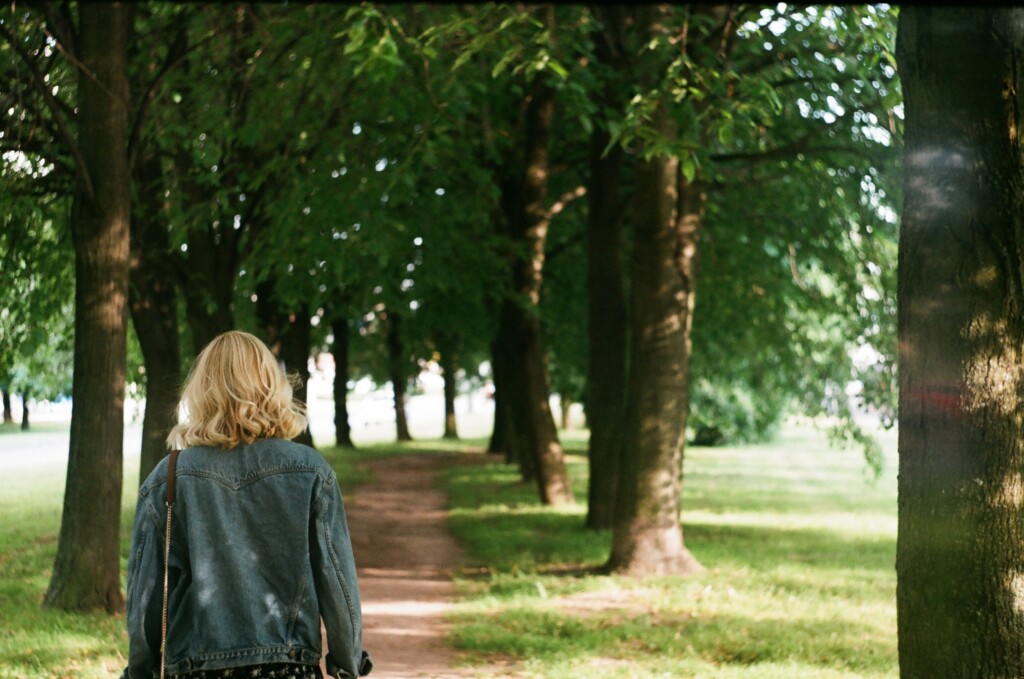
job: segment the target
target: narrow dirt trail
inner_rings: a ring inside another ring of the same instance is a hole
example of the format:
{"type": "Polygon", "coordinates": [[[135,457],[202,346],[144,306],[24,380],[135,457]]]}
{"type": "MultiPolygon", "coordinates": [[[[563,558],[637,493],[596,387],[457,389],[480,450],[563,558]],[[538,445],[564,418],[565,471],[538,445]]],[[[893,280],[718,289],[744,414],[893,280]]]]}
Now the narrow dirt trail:
{"type": "Polygon", "coordinates": [[[364,623],[364,646],[374,658],[372,677],[380,679],[407,679],[418,678],[451,679],[476,676],[472,671],[452,669],[457,655],[443,641],[448,626],[443,619],[454,598],[452,577],[461,564],[461,552],[458,544],[447,528],[444,492],[440,491],[437,475],[446,462],[444,455],[414,455],[369,460],[363,464],[372,472],[372,479],[359,487],[355,494],[346,494],[346,508],[358,570],[364,623]]]}

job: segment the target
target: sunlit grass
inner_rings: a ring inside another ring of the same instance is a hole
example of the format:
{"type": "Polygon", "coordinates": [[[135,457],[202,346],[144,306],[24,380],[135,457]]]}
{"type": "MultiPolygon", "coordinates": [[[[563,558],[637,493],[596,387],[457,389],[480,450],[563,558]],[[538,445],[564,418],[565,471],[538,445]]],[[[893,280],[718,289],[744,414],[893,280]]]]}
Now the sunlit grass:
{"type": "MultiPolygon", "coordinates": [[[[897,675],[894,607],[895,475],[891,469],[878,483],[868,483],[859,453],[828,449],[823,435],[808,429],[790,429],[773,445],[687,450],[683,525],[687,544],[708,570],[690,578],[667,577],[644,580],[579,575],[607,559],[610,534],[582,529],[586,483],[585,431],[563,434],[576,496],[581,505],[555,510],[537,506],[535,489],[495,455],[484,459],[486,439],[369,445],[354,451],[325,449],[348,495],[365,477],[358,460],[401,454],[467,453],[445,473],[452,499],[451,521],[466,548],[468,562],[458,585],[463,601],[456,607],[452,641],[481,674],[512,671],[523,677],[579,678],[664,677],[887,677],[897,675]]],[[[66,437],[66,424],[24,434],[7,427],[0,435],[0,589],[0,679],[93,678],[118,676],[128,648],[121,615],[63,613],[40,608],[55,554],[65,471],[62,458],[38,458],[36,450],[45,437],[66,437]]],[[[122,573],[126,563],[137,476],[135,454],[126,454],[122,525],[122,573]]],[[[895,468],[894,437],[884,441],[895,468]]]]}
{"type": "MultiPolygon", "coordinates": [[[[459,584],[464,600],[454,615],[453,643],[465,652],[467,665],[511,664],[526,677],[889,677],[897,674],[895,622],[895,437],[883,437],[891,468],[878,482],[869,482],[859,452],[829,449],[824,435],[814,430],[790,428],[773,445],[689,449],[685,466],[683,519],[686,544],[708,570],[696,576],[637,579],[579,576],[608,558],[610,533],[583,530],[584,506],[555,510],[537,506],[534,486],[519,482],[516,472],[498,461],[454,467],[448,473],[453,525],[471,560],[459,584]]],[[[576,454],[568,456],[578,498],[585,492],[586,461],[576,454]]],[[[570,442],[570,453],[582,450],[577,440],[570,442]]]]}
{"type": "MultiPolygon", "coordinates": [[[[0,679],[106,679],[119,676],[126,663],[127,641],[123,615],[69,613],[41,608],[56,553],[66,473],[67,424],[44,423],[25,433],[10,425],[0,430],[0,603],[0,679]]],[[[121,520],[121,562],[122,588],[138,486],[138,427],[126,431],[126,448],[121,520]]],[[[367,476],[355,467],[356,455],[329,448],[321,450],[336,469],[346,495],[367,476]]]]}

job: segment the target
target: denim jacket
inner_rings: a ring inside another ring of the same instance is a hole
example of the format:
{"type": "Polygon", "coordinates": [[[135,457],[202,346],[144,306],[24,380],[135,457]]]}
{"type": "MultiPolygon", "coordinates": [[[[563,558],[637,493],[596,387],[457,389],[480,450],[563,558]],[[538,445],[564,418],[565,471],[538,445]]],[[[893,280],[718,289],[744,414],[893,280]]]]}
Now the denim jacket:
{"type": "MultiPolygon", "coordinates": [[[[178,457],[171,537],[167,647],[167,674],[174,675],[201,669],[211,670],[275,662],[319,664],[321,653],[320,619],[324,620],[328,643],[327,670],[335,678],[367,675],[373,665],[362,647],[362,621],[357,579],[344,507],[335,473],[314,449],[282,439],[265,439],[230,450],[199,446],[183,450],[178,457]]],[[[122,677],[129,679],[159,677],[167,469],[166,457],[141,485],[135,518],[127,579],[128,666],[122,677]]]]}

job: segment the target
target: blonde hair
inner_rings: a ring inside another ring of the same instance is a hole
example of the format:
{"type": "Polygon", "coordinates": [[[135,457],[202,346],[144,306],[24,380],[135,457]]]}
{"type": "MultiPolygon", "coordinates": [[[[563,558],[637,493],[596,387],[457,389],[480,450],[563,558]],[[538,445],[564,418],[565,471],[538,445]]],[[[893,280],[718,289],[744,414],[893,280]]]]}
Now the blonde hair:
{"type": "Polygon", "coordinates": [[[253,335],[239,331],[229,331],[218,336],[207,345],[198,356],[183,387],[178,410],[182,421],[172,428],[167,438],[168,448],[182,448],[198,445],[214,446],[228,449],[259,439],[278,437],[292,439],[306,429],[307,421],[305,405],[293,398],[293,384],[268,347],[253,335]]]}

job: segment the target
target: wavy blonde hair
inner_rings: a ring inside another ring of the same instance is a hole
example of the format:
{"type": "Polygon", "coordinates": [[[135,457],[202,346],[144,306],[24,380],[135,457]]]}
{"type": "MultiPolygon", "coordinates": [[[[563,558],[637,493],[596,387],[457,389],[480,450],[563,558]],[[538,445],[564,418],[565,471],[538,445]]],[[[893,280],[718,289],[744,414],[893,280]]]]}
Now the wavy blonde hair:
{"type": "Polygon", "coordinates": [[[179,404],[180,423],[171,429],[166,442],[171,449],[199,445],[215,446],[227,449],[259,439],[278,437],[292,439],[306,429],[307,421],[305,405],[293,398],[293,384],[267,346],[253,335],[240,331],[229,331],[218,336],[207,345],[198,356],[183,387],[179,404]]]}

